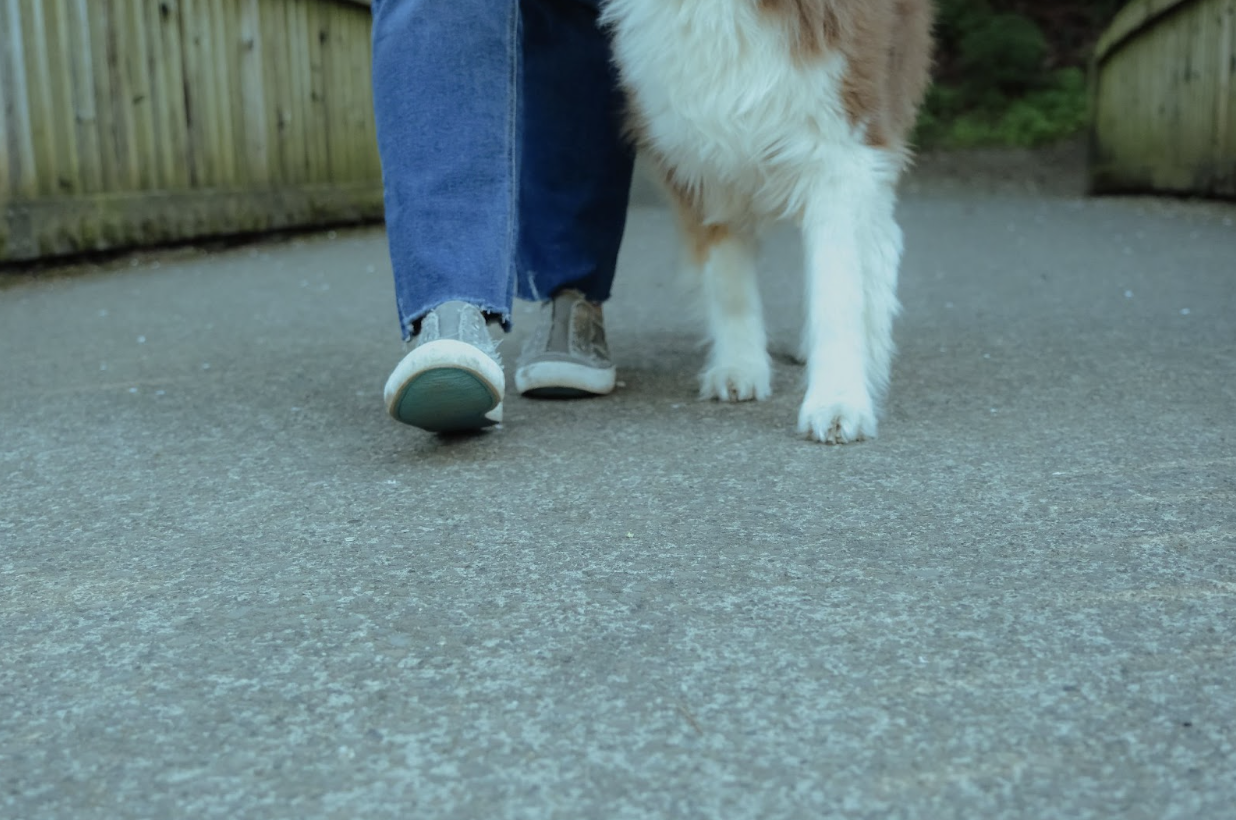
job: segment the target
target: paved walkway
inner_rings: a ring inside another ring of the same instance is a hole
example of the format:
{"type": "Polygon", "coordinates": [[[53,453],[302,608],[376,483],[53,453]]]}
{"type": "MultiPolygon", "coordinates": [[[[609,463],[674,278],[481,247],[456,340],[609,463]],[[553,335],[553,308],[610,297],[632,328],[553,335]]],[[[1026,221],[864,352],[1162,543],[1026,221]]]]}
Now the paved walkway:
{"type": "Polygon", "coordinates": [[[0,810],[4,818],[931,818],[1224,818],[1236,814],[1236,208],[915,184],[901,207],[909,244],[893,391],[879,441],[840,449],[808,444],[794,434],[800,370],[789,362],[801,292],[792,233],[769,238],[765,281],[777,368],[773,401],[738,407],[695,401],[696,329],[673,285],[671,219],[656,205],[635,209],[609,325],[624,387],[612,398],[576,403],[508,399],[504,429],[450,443],[389,422],[381,408],[380,385],[400,354],[383,233],[365,229],[215,252],[159,251],[66,276],[8,277],[0,292],[0,810]]]}

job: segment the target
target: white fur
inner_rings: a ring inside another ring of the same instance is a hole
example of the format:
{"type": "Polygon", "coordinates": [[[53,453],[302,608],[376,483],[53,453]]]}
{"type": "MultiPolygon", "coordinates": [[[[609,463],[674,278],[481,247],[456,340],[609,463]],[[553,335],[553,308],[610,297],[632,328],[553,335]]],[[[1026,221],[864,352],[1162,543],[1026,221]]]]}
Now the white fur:
{"type": "Polygon", "coordinates": [[[711,348],[709,358],[701,377],[701,398],[728,401],[762,400],[771,396],[771,363],[767,351],[767,340],[760,296],[755,275],[755,236],[745,233],[728,237],[714,247],[704,272],[703,287],[711,348]]]}
{"type": "Polygon", "coordinates": [[[711,350],[702,378],[702,396],[724,400],[765,399],[770,393],[770,370],[761,306],[755,282],[755,236],[770,219],[795,219],[802,229],[805,249],[807,305],[803,349],[807,362],[807,392],[799,414],[799,429],[810,438],[833,444],[876,436],[876,400],[886,389],[893,350],[892,323],[897,310],[896,285],[902,241],[894,216],[895,184],[904,160],[902,151],[871,148],[849,121],[839,93],[847,65],[841,53],[808,63],[794,61],[784,33],[761,16],[751,0],[608,0],[603,18],[613,33],[615,57],[647,127],[645,136],[679,184],[699,199],[705,225],[726,225],[731,235],[714,248],[702,271],[711,350]]]}

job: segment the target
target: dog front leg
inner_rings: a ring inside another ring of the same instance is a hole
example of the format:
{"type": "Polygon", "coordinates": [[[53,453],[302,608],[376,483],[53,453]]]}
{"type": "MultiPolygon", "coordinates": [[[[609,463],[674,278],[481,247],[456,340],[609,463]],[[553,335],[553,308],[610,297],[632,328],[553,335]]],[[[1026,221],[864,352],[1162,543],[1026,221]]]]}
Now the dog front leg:
{"type": "Polygon", "coordinates": [[[878,428],[871,388],[873,355],[869,330],[870,295],[864,272],[871,260],[870,243],[874,217],[881,212],[883,187],[874,173],[864,173],[860,162],[838,162],[839,170],[817,184],[808,199],[803,216],[806,286],[806,319],[803,348],[807,359],[807,392],[799,414],[799,431],[812,440],[837,445],[875,437],[878,428]]]}
{"type": "Polygon", "coordinates": [[[756,272],[756,240],[754,234],[717,228],[702,269],[702,287],[710,347],[708,361],[701,375],[701,398],[728,401],[765,400],[771,393],[771,363],[767,348],[767,337],[756,272]]]}
{"type": "Polygon", "coordinates": [[[767,349],[767,336],[756,272],[757,238],[754,229],[718,224],[706,225],[691,200],[670,186],[669,190],[676,208],[682,244],[684,272],[699,289],[707,328],[708,360],[700,376],[700,398],[727,401],[763,400],[771,396],[771,361],[767,349]]]}

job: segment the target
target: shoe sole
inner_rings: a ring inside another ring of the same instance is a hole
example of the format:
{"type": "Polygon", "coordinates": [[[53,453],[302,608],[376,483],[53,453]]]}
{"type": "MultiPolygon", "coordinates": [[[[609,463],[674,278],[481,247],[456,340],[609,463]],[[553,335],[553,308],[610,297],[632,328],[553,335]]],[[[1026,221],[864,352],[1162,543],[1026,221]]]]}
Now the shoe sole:
{"type": "Polygon", "coordinates": [[[421,346],[409,353],[391,375],[384,390],[388,413],[398,421],[430,432],[445,433],[478,430],[501,423],[504,377],[500,366],[477,347],[454,340],[439,340],[421,346]]]}
{"type": "Polygon", "coordinates": [[[536,398],[580,398],[607,395],[616,388],[616,372],[614,368],[602,369],[574,363],[557,361],[533,362],[520,367],[515,372],[515,387],[522,396],[536,398]]]}

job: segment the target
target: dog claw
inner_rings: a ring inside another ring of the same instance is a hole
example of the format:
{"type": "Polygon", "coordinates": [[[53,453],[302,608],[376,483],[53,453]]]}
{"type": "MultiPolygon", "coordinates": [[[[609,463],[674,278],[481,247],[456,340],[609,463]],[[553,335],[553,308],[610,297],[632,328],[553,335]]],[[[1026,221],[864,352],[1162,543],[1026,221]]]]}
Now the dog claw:
{"type": "Polygon", "coordinates": [[[809,439],[827,444],[845,444],[875,438],[877,433],[877,424],[874,412],[869,405],[864,407],[842,402],[834,402],[822,404],[804,404],[800,411],[798,430],[809,439]]]}
{"type": "Polygon", "coordinates": [[[711,367],[702,375],[700,396],[702,400],[716,399],[723,402],[738,402],[754,400],[765,400],[771,396],[770,374],[766,365],[762,368],[746,367],[711,367]]]}

